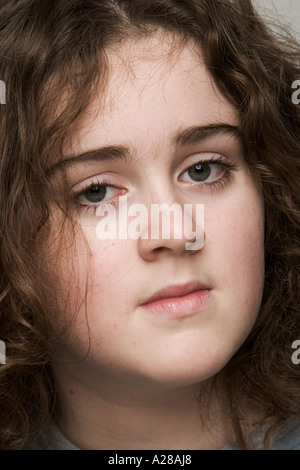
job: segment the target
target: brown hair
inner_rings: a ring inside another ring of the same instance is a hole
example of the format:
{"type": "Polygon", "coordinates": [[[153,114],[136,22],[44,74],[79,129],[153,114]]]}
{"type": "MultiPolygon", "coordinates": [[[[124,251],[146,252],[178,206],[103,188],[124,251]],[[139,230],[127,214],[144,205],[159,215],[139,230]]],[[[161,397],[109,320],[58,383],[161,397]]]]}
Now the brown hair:
{"type": "MultiPolygon", "coordinates": [[[[247,398],[265,404],[278,424],[300,411],[300,369],[291,362],[291,344],[300,335],[300,246],[300,164],[300,108],[292,103],[291,85],[299,76],[299,44],[286,34],[274,34],[257,14],[249,0],[59,0],[44,2],[37,0],[7,0],[0,8],[0,79],[6,83],[6,105],[1,105],[0,156],[0,339],[6,343],[7,363],[0,366],[0,449],[21,449],[31,433],[50,422],[60,412],[49,352],[55,340],[51,325],[51,308],[57,304],[49,282],[44,277],[45,263],[53,264],[58,252],[49,253],[46,260],[41,254],[41,248],[48,236],[51,197],[55,197],[47,179],[47,169],[55,148],[58,156],[67,133],[81,116],[92,98],[94,86],[105,83],[107,73],[106,48],[130,37],[137,38],[159,29],[176,34],[187,40],[191,38],[199,45],[208,68],[217,86],[239,113],[246,160],[253,173],[262,183],[265,205],[265,256],[266,270],[264,295],[257,321],[247,340],[222,371],[231,405],[230,414],[240,448],[247,448],[240,421],[238,403],[247,398]]],[[[265,444],[269,446],[274,424],[266,435],[265,444]]]]}

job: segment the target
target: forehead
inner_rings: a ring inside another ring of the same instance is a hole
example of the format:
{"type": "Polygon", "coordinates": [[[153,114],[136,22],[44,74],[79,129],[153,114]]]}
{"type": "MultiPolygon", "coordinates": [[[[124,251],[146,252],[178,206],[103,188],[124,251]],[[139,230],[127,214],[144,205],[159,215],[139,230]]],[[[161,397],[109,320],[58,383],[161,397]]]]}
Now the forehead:
{"type": "Polygon", "coordinates": [[[154,153],[154,147],[158,149],[160,145],[173,137],[176,130],[198,125],[223,124],[238,125],[238,119],[236,111],[217,89],[203,61],[200,50],[191,40],[184,42],[179,38],[163,33],[156,34],[137,40],[129,40],[107,51],[109,71],[107,84],[104,89],[99,90],[84,116],[79,129],[71,137],[69,141],[71,152],[85,151],[98,147],[118,144],[135,148],[141,145],[154,153]]]}

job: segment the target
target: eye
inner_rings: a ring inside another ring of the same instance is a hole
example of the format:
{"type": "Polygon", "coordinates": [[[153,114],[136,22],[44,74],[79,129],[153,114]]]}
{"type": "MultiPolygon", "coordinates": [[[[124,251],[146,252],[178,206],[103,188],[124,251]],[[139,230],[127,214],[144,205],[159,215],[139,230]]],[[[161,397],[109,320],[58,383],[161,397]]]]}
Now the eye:
{"type": "Polygon", "coordinates": [[[200,162],[190,167],[180,176],[181,180],[188,182],[201,183],[209,183],[213,182],[218,179],[221,178],[226,171],[226,167],[223,163],[219,162],[200,162]]]}
{"type": "Polygon", "coordinates": [[[89,186],[74,194],[74,198],[80,205],[87,206],[96,206],[111,200],[119,193],[123,190],[103,181],[102,183],[93,183],[89,185],[89,186]]]}

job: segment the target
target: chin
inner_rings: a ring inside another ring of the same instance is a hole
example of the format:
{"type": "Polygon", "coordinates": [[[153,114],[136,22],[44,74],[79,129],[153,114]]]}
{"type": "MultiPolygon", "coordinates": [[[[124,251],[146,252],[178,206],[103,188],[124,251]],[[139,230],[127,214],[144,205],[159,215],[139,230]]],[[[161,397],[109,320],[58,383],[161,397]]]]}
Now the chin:
{"type": "Polygon", "coordinates": [[[181,364],[175,363],[165,368],[156,369],[151,371],[143,371],[143,381],[153,385],[154,387],[165,388],[174,388],[192,386],[208,380],[217,374],[225,366],[229,359],[215,360],[211,357],[210,359],[200,364],[192,364],[187,360],[180,363],[181,364]]]}

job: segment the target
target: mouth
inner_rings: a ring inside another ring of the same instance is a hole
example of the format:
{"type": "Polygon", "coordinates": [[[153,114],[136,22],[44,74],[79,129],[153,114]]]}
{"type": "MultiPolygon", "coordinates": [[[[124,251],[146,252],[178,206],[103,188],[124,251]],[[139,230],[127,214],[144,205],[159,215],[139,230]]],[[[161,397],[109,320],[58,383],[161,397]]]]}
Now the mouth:
{"type": "Polygon", "coordinates": [[[171,317],[188,316],[200,312],[205,306],[209,304],[212,298],[212,291],[211,287],[198,282],[190,282],[185,284],[170,286],[158,291],[141,304],[141,306],[146,312],[171,317]]]}

